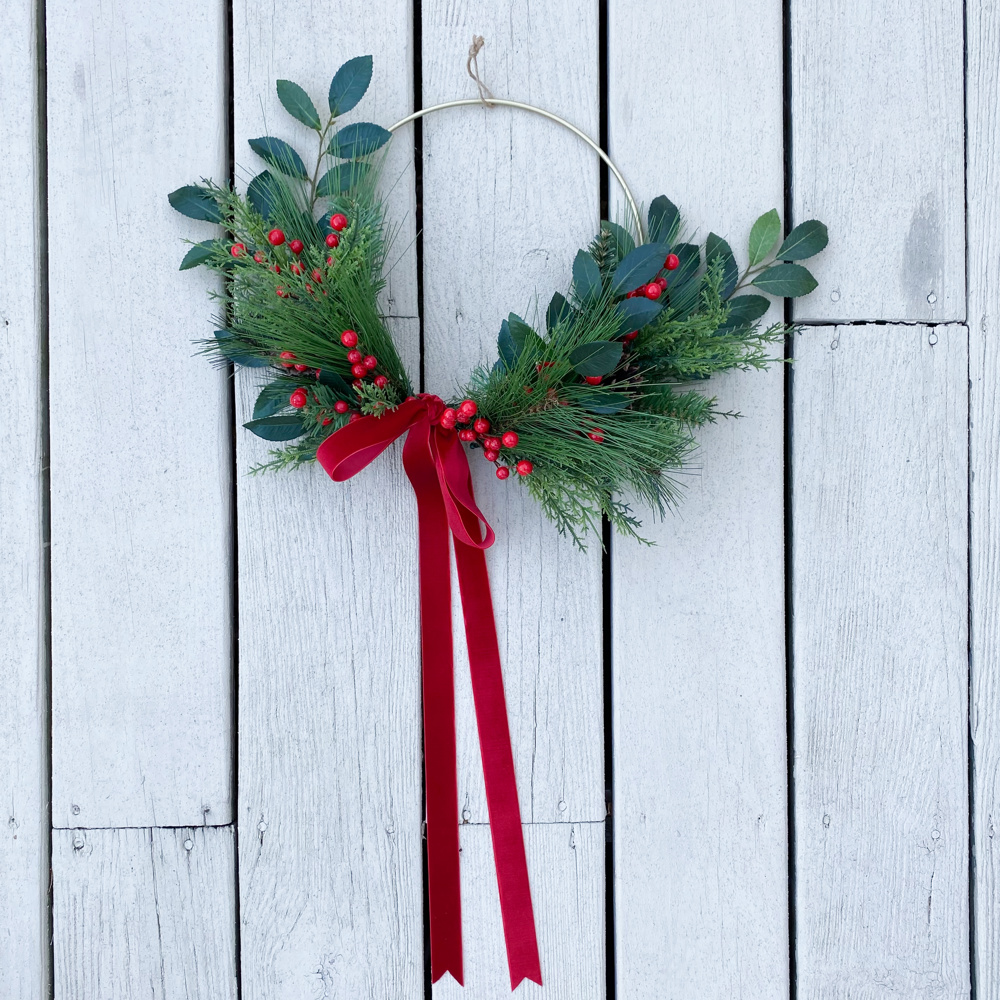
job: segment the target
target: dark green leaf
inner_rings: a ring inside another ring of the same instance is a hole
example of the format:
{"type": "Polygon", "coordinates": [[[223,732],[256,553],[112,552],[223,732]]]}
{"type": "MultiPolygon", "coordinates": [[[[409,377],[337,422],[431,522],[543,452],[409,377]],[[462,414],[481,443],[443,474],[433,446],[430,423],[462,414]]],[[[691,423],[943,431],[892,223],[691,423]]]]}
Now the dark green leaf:
{"type": "Polygon", "coordinates": [[[588,303],[600,297],[602,290],[602,285],[600,271],[596,262],[590,254],[584,250],[580,250],[577,254],[573,266],[573,277],[575,293],[581,302],[588,303]]]}
{"type": "Polygon", "coordinates": [[[596,414],[611,414],[619,412],[627,407],[632,400],[627,394],[613,391],[595,388],[575,395],[575,401],[585,409],[596,414]]]}
{"type": "Polygon", "coordinates": [[[719,330],[727,330],[750,325],[763,316],[770,306],[769,300],[762,296],[750,294],[739,296],[729,300],[729,314],[726,321],[720,326],[719,330]]]}
{"type": "Polygon", "coordinates": [[[216,339],[218,348],[223,355],[235,364],[247,367],[264,367],[268,365],[269,361],[249,352],[242,343],[227,330],[216,330],[214,334],[216,339]]]}
{"type": "Polygon", "coordinates": [[[749,266],[753,267],[762,262],[769,254],[774,247],[781,233],[781,225],[777,210],[773,209],[758,218],[754,224],[749,235],[748,248],[749,266]]]}
{"type": "Polygon", "coordinates": [[[275,137],[265,136],[248,140],[251,149],[274,168],[285,175],[302,179],[307,179],[307,174],[305,166],[299,154],[285,141],[275,137]]]}
{"type": "Polygon", "coordinates": [[[242,425],[257,436],[269,441],[286,441],[295,439],[303,435],[306,429],[301,419],[296,415],[288,415],[284,416],[272,416],[252,420],[242,425]]]}
{"type": "Polygon", "coordinates": [[[268,171],[264,171],[251,180],[247,190],[247,197],[254,209],[266,220],[271,221],[279,198],[278,190],[280,182],[268,171]]]}
{"type": "Polygon", "coordinates": [[[280,379],[263,387],[256,400],[253,411],[253,416],[255,420],[271,416],[275,414],[289,406],[289,397],[294,388],[287,380],[280,379]]]}
{"type": "Polygon", "coordinates": [[[373,65],[372,55],[351,58],[338,69],[331,83],[329,91],[329,107],[332,115],[340,115],[354,108],[364,95],[371,81],[373,65]]]}
{"type": "Polygon", "coordinates": [[[650,243],[660,243],[668,247],[676,240],[680,225],[680,215],[676,206],[665,196],[661,195],[653,199],[648,209],[648,228],[650,243]]]}
{"type": "Polygon", "coordinates": [[[182,214],[193,219],[217,223],[222,221],[221,213],[215,200],[207,189],[193,185],[188,185],[171,192],[168,196],[168,201],[173,208],[182,214]]]}
{"type": "Polygon", "coordinates": [[[621,317],[618,334],[623,335],[635,330],[639,330],[653,320],[662,311],[662,306],[657,302],[644,297],[638,297],[630,299],[624,299],[616,304],[616,311],[621,317]]]}
{"type": "Polygon", "coordinates": [[[362,180],[370,169],[370,164],[362,162],[346,162],[334,166],[321,177],[317,185],[317,195],[324,197],[335,197],[348,191],[362,180]]]}
{"type": "Polygon", "coordinates": [[[544,343],[534,330],[520,317],[515,314],[510,313],[507,321],[511,339],[515,345],[518,357],[527,350],[530,356],[535,356],[543,349],[544,343]]]}
{"type": "Polygon", "coordinates": [[[276,84],[277,94],[284,108],[295,118],[307,126],[316,130],[320,130],[321,124],[318,112],[308,95],[299,85],[287,80],[278,80],[276,84]]]}
{"type": "Polygon", "coordinates": [[[352,160],[372,153],[379,149],[391,138],[391,133],[377,124],[366,122],[357,122],[346,126],[333,135],[328,150],[330,154],[341,159],[352,160]]]}
{"type": "Polygon", "coordinates": [[[611,286],[614,294],[623,294],[653,279],[663,269],[665,256],[664,246],[659,243],[648,243],[638,247],[624,258],[613,271],[611,286]]]}
{"type": "Polygon", "coordinates": [[[679,258],[679,265],[675,270],[669,273],[667,294],[672,313],[679,318],[684,318],[690,314],[698,304],[700,293],[700,284],[696,279],[701,260],[700,248],[694,244],[682,243],[674,246],[673,251],[679,258]]]}
{"type": "Polygon", "coordinates": [[[727,299],[732,293],[737,283],[739,274],[735,258],[728,242],[714,233],[710,233],[706,241],[706,263],[710,265],[717,261],[721,266],[722,284],[720,288],[720,295],[723,300],[727,299]]]}
{"type": "Polygon", "coordinates": [[[323,368],[320,372],[319,380],[320,384],[330,387],[342,398],[348,401],[356,400],[356,395],[341,376],[331,369],[323,368]]]}
{"type": "Polygon", "coordinates": [[[181,263],[179,270],[184,270],[192,268],[205,263],[213,256],[214,246],[216,241],[209,240],[192,246],[186,254],[181,263]]]}
{"type": "Polygon", "coordinates": [[[501,360],[508,369],[513,368],[516,363],[518,354],[517,347],[511,336],[508,320],[503,320],[501,324],[501,329],[498,338],[498,352],[501,360]]]}
{"type": "Polygon", "coordinates": [[[566,323],[572,319],[573,315],[573,309],[562,294],[556,292],[553,296],[547,309],[546,316],[546,326],[548,330],[553,330],[557,325],[566,323]]]}
{"type": "Polygon", "coordinates": [[[792,263],[783,263],[773,265],[760,274],[752,283],[761,290],[777,297],[798,297],[809,293],[817,287],[817,282],[810,272],[803,266],[792,263]]]}
{"type": "Polygon", "coordinates": [[[805,259],[823,250],[828,245],[828,236],[827,227],[822,223],[816,220],[808,220],[793,228],[782,244],[776,254],[777,260],[790,261],[805,259]]]}
{"type": "Polygon", "coordinates": [[[605,220],[601,224],[602,229],[607,230],[611,235],[615,261],[621,261],[635,249],[635,243],[630,233],[621,225],[605,220]]]}
{"type": "Polygon", "coordinates": [[[575,370],[582,376],[603,376],[613,371],[621,359],[623,348],[622,343],[615,341],[596,341],[578,346],[570,355],[570,360],[575,370]]]}

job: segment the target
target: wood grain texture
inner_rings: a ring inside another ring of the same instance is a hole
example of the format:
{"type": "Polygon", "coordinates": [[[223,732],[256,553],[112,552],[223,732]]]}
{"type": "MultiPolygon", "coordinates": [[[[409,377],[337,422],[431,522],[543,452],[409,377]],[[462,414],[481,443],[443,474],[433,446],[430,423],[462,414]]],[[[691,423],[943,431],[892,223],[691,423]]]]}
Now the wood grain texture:
{"type": "Polygon", "coordinates": [[[3,992],[13,998],[38,998],[48,993],[48,834],[46,752],[47,715],[46,666],[47,626],[43,537],[45,503],[42,371],[45,348],[41,201],[42,155],[39,139],[38,17],[35,5],[20,4],[4,12],[4,54],[0,61],[0,134],[4,139],[8,168],[0,189],[0,218],[5,219],[5,236],[0,246],[0,374],[5,390],[0,401],[0,648],[0,803],[0,979],[3,992]]]}
{"type": "Polygon", "coordinates": [[[811,265],[820,287],[795,305],[796,320],[964,320],[966,312],[963,99],[963,5],[961,0],[945,0],[915,5],[902,0],[847,0],[827,5],[791,0],[791,123],[793,223],[816,217],[828,224],[831,241],[828,250],[811,265]]]}
{"type": "Polygon", "coordinates": [[[1000,126],[997,95],[1000,90],[1000,8],[995,4],[968,4],[967,13],[968,200],[970,380],[970,518],[971,732],[973,753],[974,933],[975,977],[979,997],[1000,995],[1000,527],[997,520],[1000,509],[1000,242],[1000,173],[996,170],[1000,126]]]}
{"type": "Polygon", "coordinates": [[[57,830],[53,835],[55,966],[55,1000],[233,1000],[237,997],[233,829],[204,827],[187,829],[57,830]]]}
{"type": "MultiPolygon", "coordinates": [[[[423,271],[426,390],[450,397],[477,363],[493,363],[501,320],[512,310],[533,321],[555,290],[567,291],[574,254],[598,231],[599,205],[597,158],[580,141],[549,122],[510,110],[471,108],[441,113],[424,120],[423,271]]],[[[498,537],[487,555],[498,628],[522,818],[527,824],[604,819],[600,544],[596,537],[585,554],[559,535],[524,489],[514,482],[499,483],[479,451],[469,453],[477,499],[498,537]]],[[[542,105],[594,135],[598,134],[597,4],[516,2],[502,9],[488,3],[429,0],[422,7],[423,105],[475,94],[464,64],[473,33],[487,38],[479,59],[480,73],[495,95],[542,105]]],[[[552,901],[536,912],[546,995],[591,996],[604,981],[603,851],[574,854],[577,877],[551,881],[552,901]]],[[[486,826],[477,833],[476,859],[463,855],[462,876],[467,997],[495,997],[508,988],[495,875],[486,826]]],[[[488,818],[457,585],[454,616],[460,811],[465,822],[486,823],[488,818]]],[[[549,854],[529,855],[529,873],[535,893],[548,874],[549,854]]],[[[528,838],[552,836],[559,845],[569,842],[570,826],[528,828],[528,838]]],[[[456,989],[451,981],[435,986],[436,998],[456,989]]]]}
{"type": "Polygon", "coordinates": [[[967,335],[964,326],[854,326],[807,329],[795,338],[793,389],[793,556],[797,970],[802,998],[963,997],[969,995],[969,923],[967,758],[967,335]]]}
{"type": "MultiPolygon", "coordinates": [[[[605,993],[604,951],[605,947],[604,909],[593,904],[604,895],[604,822],[586,823],[525,824],[524,835],[538,929],[543,987],[525,980],[514,995],[542,1000],[603,1000],[605,993]],[[587,949],[593,948],[595,954],[583,961],[587,949]]],[[[463,886],[475,886],[477,891],[463,893],[465,987],[459,987],[449,974],[433,987],[435,1000],[463,1000],[470,995],[493,998],[510,996],[509,977],[489,826],[471,823],[461,828],[463,886]]]]}
{"type": "MultiPolygon", "coordinates": [[[[766,374],[734,372],[711,385],[722,409],[739,411],[745,419],[723,420],[699,433],[700,449],[681,481],[687,486],[679,508],[660,523],[644,512],[644,531],[654,548],[615,538],[612,547],[612,599],[616,954],[618,998],[780,998],[788,995],[785,674],[783,572],[783,377],[780,364],[766,374]]],[[[660,4],[609,4],[609,130],[612,155],[644,203],[664,192],[680,206],[686,231],[702,242],[711,230],[730,238],[739,260],[745,260],[748,231],[757,215],[782,203],[781,90],[781,4],[773,0],[671,9],[669,60],[660,35],[636,30],[663,17],[660,4]]]]}
{"type": "Polygon", "coordinates": [[[231,821],[229,444],[223,376],[198,356],[192,341],[210,334],[209,280],[196,272],[177,273],[184,238],[207,239],[216,228],[186,219],[169,208],[167,192],[205,176],[225,177],[224,3],[183,0],[167,5],[77,4],[54,0],[47,7],[49,212],[55,222],[50,259],[50,372],[52,484],[53,815],[55,826],[138,826],[227,823],[231,821]]]}
{"type": "MultiPolygon", "coordinates": [[[[421,880],[420,688],[415,503],[402,469],[398,445],[350,483],[334,484],[319,468],[249,477],[246,470],[265,456],[268,445],[240,429],[237,433],[240,594],[240,868],[243,1000],[300,1000],[304,997],[415,997],[424,990],[421,880]]],[[[238,177],[244,180],[260,169],[245,141],[261,134],[279,135],[307,151],[306,133],[279,108],[274,91],[276,77],[296,80],[324,107],[330,79],[341,62],[360,54],[374,55],[373,87],[350,118],[390,124],[412,110],[411,6],[394,1],[373,18],[370,6],[356,1],[338,5],[333,22],[328,9],[309,4],[235,3],[234,16],[235,139],[238,177]],[[275,19],[296,24],[295,32],[275,31],[275,19]]],[[[403,211],[414,190],[410,138],[401,136],[386,182],[396,184],[389,212],[404,226],[399,243],[412,243],[413,213],[403,211]]],[[[394,312],[416,312],[415,272],[411,255],[397,266],[387,307],[394,312]]],[[[417,321],[395,320],[395,333],[415,376],[420,341],[417,321]]],[[[238,422],[249,418],[256,380],[248,374],[239,384],[238,422]]]]}

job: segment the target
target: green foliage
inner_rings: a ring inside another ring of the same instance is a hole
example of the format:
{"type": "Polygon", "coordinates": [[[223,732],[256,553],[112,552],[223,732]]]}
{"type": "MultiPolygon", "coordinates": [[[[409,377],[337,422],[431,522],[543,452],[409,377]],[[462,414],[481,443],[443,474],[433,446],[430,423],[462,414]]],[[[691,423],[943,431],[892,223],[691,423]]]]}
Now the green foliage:
{"type": "Polygon", "coordinates": [[[342,65],[336,72],[329,89],[329,108],[332,117],[340,116],[353,109],[360,101],[366,92],[371,80],[373,68],[373,61],[371,55],[352,58],[342,65]]]}
{"type": "Polygon", "coordinates": [[[380,126],[367,122],[351,123],[334,134],[330,141],[329,150],[330,155],[343,159],[352,160],[371,154],[386,144],[391,137],[391,133],[380,126]]]}
{"type": "Polygon", "coordinates": [[[775,296],[784,297],[798,297],[809,293],[817,287],[817,283],[809,271],[800,265],[792,263],[782,263],[770,266],[753,280],[753,284],[763,291],[775,296]]]}
{"type": "Polygon", "coordinates": [[[168,195],[168,201],[173,208],[182,214],[193,219],[217,223],[223,221],[218,207],[207,188],[193,185],[189,185],[178,189],[168,195]]]}
{"type": "Polygon", "coordinates": [[[310,98],[303,88],[293,82],[285,80],[278,80],[276,84],[277,94],[284,108],[295,118],[307,126],[318,131],[321,127],[319,114],[310,98]]]}
{"type": "Polygon", "coordinates": [[[265,136],[247,141],[251,149],[263,159],[272,167],[287,176],[306,180],[307,175],[304,163],[298,153],[285,141],[275,137],[265,136]]]}
{"type": "Polygon", "coordinates": [[[816,220],[808,220],[795,227],[784,241],[776,254],[776,259],[786,261],[794,261],[808,258],[823,250],[828,244],[827,226],[816,220]]]}
{"type": "Polygon", "coordinates": [[[773,209],[758,218],[751,229],[748,244],[748,261],[750,267],[761,263],[772,252],[781,232],[781,225],[777,210],[773,209]]]}

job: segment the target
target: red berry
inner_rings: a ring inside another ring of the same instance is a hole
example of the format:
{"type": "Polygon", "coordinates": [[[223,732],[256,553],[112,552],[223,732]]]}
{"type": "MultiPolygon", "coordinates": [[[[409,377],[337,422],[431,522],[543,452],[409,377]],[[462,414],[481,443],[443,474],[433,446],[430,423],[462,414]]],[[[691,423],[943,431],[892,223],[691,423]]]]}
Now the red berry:
{"type": "Polygon", "coordinates": [[[602,428],[594,427],[588,434],[589,438],[596,443],[602,443],[604,440],[604,433],[602,428]]]}
{"type": "Polygon", "coordinates": [[[302,364],[295,364],[294,366],[295,370],[299,372],[303,372],[308,370],[309,366],[302,364]]]}
{"type": "Polygon", "coordinates": [[[339,236],[335,233],[331,233],[327,235],[325,240],[326,246],[332,249],[339,245],[339,236]]]}
{"type": "Polygon", "coordinates": [[[362,352],[356,348],[351,350],[347,354],[347,361],[352,365],[362,362],[362,352]]]}
{"type": "Polygon", "coordinates": [[[645,288],[645,296],[650,299],[655,299],[659,297],[661,293],[661,287],[655,282],[650,282],[645,288]]]}
{"type": "Polygon", "coordinates": [[[439,422],[442,427],[446,429],[450,429],[454,427],[457,421],[458,414],[456,410],[449,407],[444,410],[439,418],[439,422]]]}
{"type": "Polygon", "coordinates": [[[310,294],[314,294],[314,289],[311,283],[307,282],[305,284],[305,288],[310,294]]]}
{"type": "Polygon", "coordinates": [[[498,466],[496,470],[496,477],[501,480],[507,479],[510,475],[510,470],[505,466],[498,466]]]}
{"type": "Polygon", "coordinates": [[[300,276],[303,272],[303,268],[297,261],[292,263],[291,268],[292,273],[300,276]]]}
{"type": "Polygon", "coordinates": [[[672,253],[667,255],[663,266],[668,270],[674,270],[680,265],[679,257],[675,254],[672,253]]]}
{"type": "Polygon", "coordinates": [[[343,346],[350,348],[354,347],[358,342],[358,334],[353,330],[348,329],[343,331],[340,339],[343,346]]]}
{"type": "Polygon", "coordinates": [[[501,439],[504,447],[509,448],[513,448],[517,446],[519,439],[519,437],[517,433],[513,431],[508,431],[503,434],[501,439]]]}
{"type": "Polygon", "coordinates": [[[380,374],[374,378],[374,384],[379,388],[384,388],[387,384],[388,380],[386,376],[380,374]]]}
{"type": "Polygon", "coordinates": [[[473,428],[478,434],[484,434],[488,432],[490,428],[490,421],[484,418],[479,418],[474,421],[473,428]]]}
{"type": "Polygon", "coordinates": [[[635,339],[638,335],[638,331],[632,331],[624,335],[623,340],[627,341],[631,341],[635,339]]]}
{"type": "Polygon", "coordinates": [[[363,358],[363,363],[366,368],[370,370],[374,369],[377,365],[377,358],[373,355],[368,355],[363,358]]]}
{"type": "Polygon", "coordinates": [[[246,249],[244,243],[235,243],[231,248],[231,254],[234,258],[239,257],[244,254],[246,249]]]}
{"type": "Polygon", "coordinates": [[[629,299],[637,297],[639,293],[635,290],[631,290],[633,291],[628,292],[625,298],[629,298],[629,299]]]}
{"type": "Polygon", "coordinates": [[[254,261],[260,264],[265,262],[265,257],[259,252],[255,252],[253,256],[254,261]]]}
{"type": "Polygon", "coordinates": [[[517,461],[516,470],[519,475],[523,477],[529,475],[533,470],[533,464],[527,460],[522,460],[518,462],[517,461]]]}
{"type": "Polygon", "coordinates": [[[597,385],[601,384],[603,376],[595,375],[597,376],[584,376],[586,382],[591,385],[597,385]]]}
{"type": "Polygon", "coordinates": [[[300,255],[304,248],[304,244],[300,239],[295,239],[289,242],[289,248],[295,255],[300,255]]]}
{"type": "Polygon", "coordinates": [[[279,286],[276,290],[276,294],[280,297],[286,297],[287,293],[283,287],[279,286]]]}
{"type": "Polygon", "coordinates": [[[292,351],[282,351],[279,356],[282,361],[284,367],[288,368],[292,367],[291,362],[297,357],[292,351]]]}
{"type": "Polygon", "coordinates": [[[357,391],[362,385],[362,381],[358,377],[352,381],[352,385],[357,391]]]}
{"type": "Polygon", "coordinates": [[[363,364],[359,363],[352,366],[351,371],[354,376],[359,379],[363,378],[368,373],[368,369],[363,364]]]}
{"type": "Polygon", "coordinates": [[[499,451],[491,449],[486,449],[483,454],[485,459],[489,462],[496,462],[499,456],[499,451]]]}
{"type": "Polygon", "coordinates": [[[305,406],[307,402],[307,394],[305,390],[300,388],[295,390],[289,397],[289,401],[290,405],[297,408],[301,408],[305,406]]]}
{"type": "Polygon", "coordinates": [[[346,401],[342,400],[337,400],[334,404],[334,409],[337,414],[342,414],[346,413],[349,409],[349,405],[346,401]]]}
{"type": "Polygon", "coordinates": [[[311,274],[313,280],[318,283],[322,283],[322,272],[318,269],[314,269],[311,274]]]}
{"type": "Polygon", "coordinates": [[[333,266],[334,262],[334,258],[331,256],[327,256],[326,261],[327,265],[329,266],[333,266]]]}
{"type": "Polygon", "coordinates": [[[342,214],[338,213],[331,216],[330,221],[330,228],[339,232],[348,226],[348,219],[342,214]]]}
{"type": "Polygon", "coordinates": [[[469,420],[477,413],[477,404],[472,399],[467,399],[462,401],[458,408],[459,410],[460,419],[469,420]]]}
{"type": "Polygon", "coordinates": [[[483,446],[488,450],[499,451],[501,444],[500,439],[494,436],[484,438],[483,446]]]}
{"type": "Polygon", "coordinates": [[[463,429],[458,432],[459,439],[466,442],[471,442],[476,439],[476,435],[474,431],[470,429],[463,429]]]}
{"type": "Polygon", "coordinates": [[[322,417],[322,425],[325,426],[329,425],[332,421],[332,418],[328,417],[324,417],[323,419],[322,417]]]}
{"type": "Polygon", "coordinates": [[[274,227],[268,234],[268,241],[274,246],[279,246],[285,242],[285,236],[282,230],[274,227]]]}
{"type": "Polygon", "coordinates": [[[358,420],[362,419],[362,415],[356,411],[351,413],[349,420],[349,423],[353,423],[358,420]]]}
{"type": "Polygon", "coordinates": [[[655,283],[660,286],[661,291],[667,289],[667,279],[662,276],[655,278],[655,283]]]}

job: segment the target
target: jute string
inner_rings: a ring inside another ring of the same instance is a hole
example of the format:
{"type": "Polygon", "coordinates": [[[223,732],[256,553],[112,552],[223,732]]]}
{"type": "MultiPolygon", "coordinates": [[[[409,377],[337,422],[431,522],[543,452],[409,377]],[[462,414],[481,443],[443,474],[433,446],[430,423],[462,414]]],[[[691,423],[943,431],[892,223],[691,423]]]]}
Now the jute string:
{"type": "Polygon", "coordinates": [[[476,83],[479,93],[480,100],[485,107],[492,107],[493,94],[480,77],[477,59],[479,53],[485,44],[484,36],[474,35],[473,40],[468,52],[467,65],[467,73],[476,83]]]}

